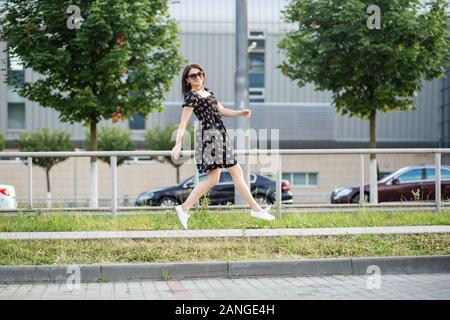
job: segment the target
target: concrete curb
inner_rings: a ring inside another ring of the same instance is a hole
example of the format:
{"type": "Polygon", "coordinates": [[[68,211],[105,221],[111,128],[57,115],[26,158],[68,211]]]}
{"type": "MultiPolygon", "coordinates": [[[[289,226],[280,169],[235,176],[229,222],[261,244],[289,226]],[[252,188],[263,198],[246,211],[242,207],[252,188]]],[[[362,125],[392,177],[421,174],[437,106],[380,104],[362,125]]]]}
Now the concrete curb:
{"type": "Polygon", "coordinates": [[[442,256],[388,257],[347,258],[333,259],[258,261],[240,261],[177,263],[160,263],[93,265],[61,265],[55,266],[51,265],[39,266],[0,266],[0,283],[72,283],[72,281],[89,282],[108,282],[142,280],[155,280],[205,278],[230,278],[276,276],[312,276],[335,275],[370,275],[369,266],[377,266],[382,274],[450,273],[450,255],[442,256]]]}
{"type": "Polygon", "coordinates": [[[401,226],[379,227],[344,227],[322,228],[288,228],[266,229],[213,229],[191,230],[172,230],[150,231],[80,231],[58,232],[0,232],[0,240],[58,240],[91,239],[149,239],[153,238],[157,239],[162,238],[205,238],[220,237],[224,238],[233,237],[268,237],[291,236],[326,236],[349,235],[416,234],[446,233],[450,233],[450,226],[444,225],[438,225],[434,226],[401,226]]]}

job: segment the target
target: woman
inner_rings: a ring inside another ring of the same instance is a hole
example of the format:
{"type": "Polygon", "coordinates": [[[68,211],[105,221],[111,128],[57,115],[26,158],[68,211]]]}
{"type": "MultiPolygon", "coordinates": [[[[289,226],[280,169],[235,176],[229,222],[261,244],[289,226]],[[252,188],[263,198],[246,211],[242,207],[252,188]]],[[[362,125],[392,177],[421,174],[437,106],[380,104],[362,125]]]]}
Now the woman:
{"type": "Polygon", "coordinates": [[[208,190],[219,182],[221,172],[221,168],[226,168],[231,175],[235,188],[250,206],[250,216],[270,221],[276,218],[268,213],[268,209],[262,209],[254,199],[244,179],[242,169],[238,163],[233,151],[233,144],[228,135],[221,116],[241,116],[250,117],[251,113],[250,109],[234,110],[224,108],[216,98],[211,90],[205,87],[206,74],[201,66],[196,63],[186,66],[182,75],[182,93],[184,97],[183,110],[179,127],[177,132],[176,143],[172,151],[173,158],[178,160],[181,150],[181,146],[186,126],[193,111],[201,122],[195,134],[197,143],[195,153],[198,173],[207,173],[207,178],[196,185],[184,203],[175,207],[180,222],[184,228],[188,229],[189,210],[208,190]]]}

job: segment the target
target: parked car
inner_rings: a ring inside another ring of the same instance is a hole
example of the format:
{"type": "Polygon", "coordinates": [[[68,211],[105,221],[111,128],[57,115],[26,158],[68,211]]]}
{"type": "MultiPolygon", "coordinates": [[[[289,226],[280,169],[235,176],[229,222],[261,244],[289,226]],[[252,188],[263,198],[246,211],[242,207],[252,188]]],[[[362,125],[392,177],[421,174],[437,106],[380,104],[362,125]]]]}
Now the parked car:
{"type": "MultiPolygon", "coordinates": [[[[137,198],[135,204],[137,206],[172,206],[183,203],[195,186],[195,175],[191,177],[176,185],[171,187],[152,190],[141,193],[137,198]]],[[[257,202],[261,205],[266,205],[273,204],[275,200],[275,196],[276,182],[263,175],[251,173],[250,176],[252,194],[257,202]]],[[[235,190],[231,175],[228,171],[222,170],[219,183],[208,191],[211,205],[234,203],[235,190]]],[[[282,180],[282,203],[293,203],[293,196],[290,190],[290,185],[288,180],[282,180]]],[[[202,173],[199,177],[199,181],[203,181],[208,176],[202,173]]],[[[204,195],[200,200],[204,200],[204,195]]]]}
{"type": "MultiPolygon", "coordinates": [[[[400,201],[427,200],[435,200],[435,166],[411,166],[402,168],[378,181],[378,202],[400,201]]],[[[338,188],[333,191],[331,195],[331,203],[358,203],[360,196],[360,186],[356,187],[348,187],[338,188]]],[[[450,198],[450,166],[441,166],[441,197],[444,201],[450,198]]],[[[365,184],[364,189],[365,202],[370,202],[370,186],[365,184]]]]}
{"type": "Polygon", "coordinates": [[[0,184],[0,209],[16,209],[17,207],[15,189],[13,186],[9,185],[0,184]]]}

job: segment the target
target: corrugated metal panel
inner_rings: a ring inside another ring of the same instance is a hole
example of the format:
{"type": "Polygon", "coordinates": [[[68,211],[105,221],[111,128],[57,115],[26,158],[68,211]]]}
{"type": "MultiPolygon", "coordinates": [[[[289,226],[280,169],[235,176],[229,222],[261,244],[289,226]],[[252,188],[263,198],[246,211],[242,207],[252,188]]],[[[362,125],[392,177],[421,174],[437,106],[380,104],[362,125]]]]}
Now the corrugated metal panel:
{"type": "MultiPolygon", "coordinates": [[[[436,79],[432,81],[423,81],[423,88],[414,99],[417,110],[405,111],[395,111],[377,115],[377,141],[418,141],[439,141],[439,128],[437,124],[439,120],[439,111],[441,79],[436,79]]],[[[368,141],[369,137],[369,121],[360,120],[355,118],[351,119],[347,116],[342,117],[337,115],[338,123],[338,127],[337,140],[348,141],[368,141]]]]}
{"type": "Polygon", "coordinates": [[[266,101],[271,102],[329,102],[331,97],[331,93],[324,91],[315,91],[313,84],[308,84],[305,86],[300,88],[297,83],[282,74],[280,70],[276,68],[276,65],[281,64],[284,59],[277,46],[280,36],[272,35],[268,35],[266,42],[266,47],[267,47],[265,56],[266,62],[265,70],[266,92],[266,101]]]}

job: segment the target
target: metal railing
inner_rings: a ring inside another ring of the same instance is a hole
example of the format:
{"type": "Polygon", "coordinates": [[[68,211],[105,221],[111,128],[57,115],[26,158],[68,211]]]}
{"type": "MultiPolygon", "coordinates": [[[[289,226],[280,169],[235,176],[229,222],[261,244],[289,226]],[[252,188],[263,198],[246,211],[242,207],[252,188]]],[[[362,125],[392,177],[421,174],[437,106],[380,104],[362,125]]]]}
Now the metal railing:
{"type": "MultiPolygon", "coordinates": [[[[282,155],[359,155],[359,171],[360,195],[364,195],[364,155],[377,154],[433,154],[435,159],[435,211],[440,212],[442,207],[441,194],[441,154],[450,153],[450,148],[418,148],[398,149],[390,148],[388,149],[261,149],[239,150],[234,151],[236,155],[270,155],[275,157],[276,203],[277,216],[281,216],[283,208],[290,208],[296,206],[288,204],[283,204],[281,200],[282,192],[281,188],[282,172],[282,155]]],[[[16,157],[27,158],[28,172],[28,209],[33,210],[32,183],[33,168],[32,165],[32,158],[38,157],[110,157],[112,183],[111,184],[111,205],[109,209],[114,216],[120,208],[117,206],[117,157],[140,156],[170,156],[172,151],[77,151],[75,152],[0,152],[0,157],[16,157]]],[[[345,205],[345,208],[352,207],[368,206],[379,207],[377,195],[377,185],[376,158],[370,162],[370,204],[365,203],[365,196],[360,196],[359,204],[349,205],[345,205]]],[[[188,157],[192,157],[195,165],[195,150],[181,151],[180,158],[188,157]]],[[[336,208],[344,208],[343,205],[316,205],[313,207],[336,208]]],[[[402,207],[423,207],[423,204],[417,204],[409,203],[406,205],[402,203],[402,207]]],[[[396,204],[383,204],[384,207],[396,207],[396,204]]],[[[246,206],[238,205],[234,205],[233,208],[245,208],[246,206]]],[[[198,184],[198,173],[195,169],[196,181],[198,184]]]]}

